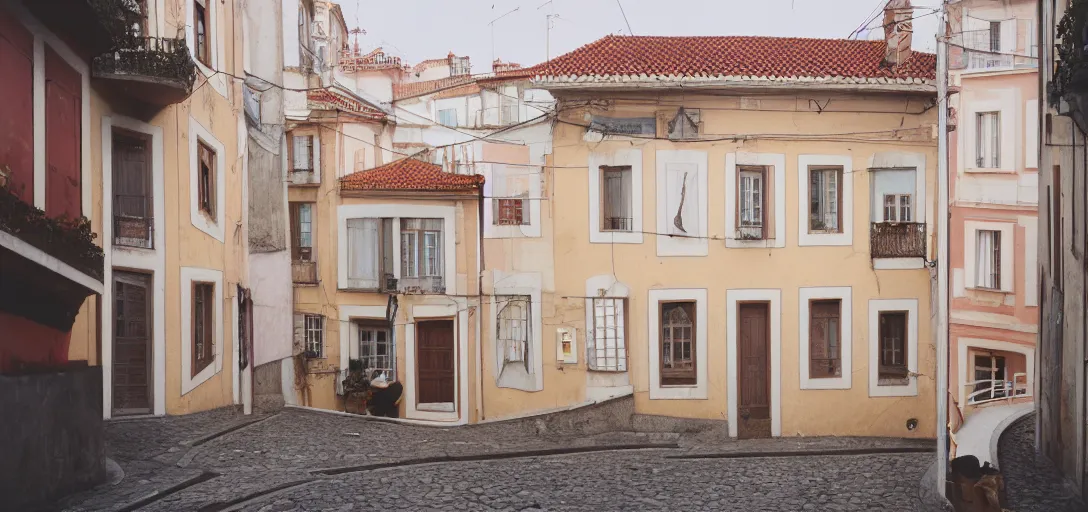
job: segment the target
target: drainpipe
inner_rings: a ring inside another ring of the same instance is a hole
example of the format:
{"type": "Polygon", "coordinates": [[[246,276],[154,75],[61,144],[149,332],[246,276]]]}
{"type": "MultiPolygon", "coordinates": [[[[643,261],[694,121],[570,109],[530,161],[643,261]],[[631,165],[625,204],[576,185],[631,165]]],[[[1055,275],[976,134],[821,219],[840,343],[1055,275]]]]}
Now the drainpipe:
{"type": "Polygon", "coordinates": [[[482,291],[484,260],[484,238],[482,232],[484,221],[484,194],[482,183],[478,189],[477,237],[479,241],[477,256],[478,287],[477,292],[478,296],[476,320],[476,342],[475,346],[476,368],[475,374],[476,386],[476,409],[478,422],[484,420],[482,372],[483,363],[483,354],[481,345],[482,337],[481,329],[482,325],[482,313],[483,295],[482,291]]]}
{"type": "Polygon", "coordinates": [[[938,142],[938,202],[937,206],[938,236],[937,266],[938,308],[936,346],[937,378],[937,478],[938,494],[946,496],[946,474],[948,470],[948,401],[949,299],[949,181],[948,156],[948,70],[946,36],[947,0],[942,0],[938,20],[937,48],[938,142]]]}

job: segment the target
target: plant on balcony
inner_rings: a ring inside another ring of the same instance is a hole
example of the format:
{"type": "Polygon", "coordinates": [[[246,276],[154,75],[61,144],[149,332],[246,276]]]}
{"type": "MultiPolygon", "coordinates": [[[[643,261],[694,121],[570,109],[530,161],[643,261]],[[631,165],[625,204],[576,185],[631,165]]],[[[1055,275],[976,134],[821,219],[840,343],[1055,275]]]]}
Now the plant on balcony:
{"type": "Polygon", "coordinates": [[[179,82],[184,89],[189,90],[195,81],[195,67],[184,38],[166,38],[150,37],[134,29],[143,23],[140,9],[134,0],[90,0],[112,40],[112,46],[109,52],[95,57],[92,64],[96,74],[125,74],[152,77],[179,82]]]}
{"type": "MultiPolygon", "coordinates": [[[[65,216],[54,218],[46,216],[45,212],[23,201],[11,189],[6,183],[0,187],[0,229],[49,254],[79,270],[99,280],[103,279],[103,265],[104,257],[102,249],[93,243],[97,235],[91,231],[90,221],[85,217],[75,219],[65,216]]],[[[0,166],[6,175],[10,175],[10,170],[5,166],[0,166]]]]}
{"type": "Polygon", "coordinates": [[[1088,0],[1072,0],[1063,17],[1057,25],[1057,35],[1058,42],[1055,47],[1057,64],[1048,91],[1051,103],[1056,103],[1059,99],[1068,94],[1076,91],[1079,82],[1085,82],[1084,64],[1085,30],[1085,21],[1088,16],[1088,0]]]}

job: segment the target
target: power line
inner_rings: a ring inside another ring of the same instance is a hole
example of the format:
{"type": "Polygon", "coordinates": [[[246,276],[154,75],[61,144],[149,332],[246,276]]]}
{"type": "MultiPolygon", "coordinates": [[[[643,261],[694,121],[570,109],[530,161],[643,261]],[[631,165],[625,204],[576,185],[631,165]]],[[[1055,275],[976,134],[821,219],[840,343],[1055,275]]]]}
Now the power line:
{"type": "Polygon", "coordinates": [[[620,0],[616,0],[628,30],[630,35],[635,36],[632,30],[620,0]]]}

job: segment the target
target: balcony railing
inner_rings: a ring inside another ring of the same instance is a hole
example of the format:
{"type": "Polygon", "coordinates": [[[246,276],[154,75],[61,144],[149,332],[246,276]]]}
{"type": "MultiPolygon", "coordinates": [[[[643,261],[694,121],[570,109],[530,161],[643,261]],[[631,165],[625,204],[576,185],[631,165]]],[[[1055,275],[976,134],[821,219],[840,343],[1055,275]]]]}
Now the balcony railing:
{"type": "Polygon", "coordinates": [[[398,279],[398,287],[400,292],[406,294],[445,294],[444,278],[441,276],[427,276],[425,277],[402,277],[398,279]]]}
{"type": "MultiPolygon", "coordinates": [[[[952,46],[960,51],[954,52],[950,67],[954,69],[963,69],[969,71],[1033,68],[1038,66],[1038,45],[1031,41],[1026,39],[1017,42],[1018,48],[1001,48],[1001,40],[994,40],[993,37],[1000,38],[1000,34],[992,34],[989,29],[965,31],[952,35],[952,46]]],[[[1018,24],[1027,24],[1030,20],[1017,20],[1018,24]]]]}
{"type": "Polygon", "coordinates": [[[876,222],[871,224],[870,243],[871,258],[906,258],[919,257],[924,258],[926,254],[926,225],[922,223],[890,223],[876,222]]]}
{"type": "Polygon", "coordinates": [[[1030,397],[1032,387],[1030,382],[1028,382],[1026,373],[1015,373],[1012,380],[1007,381],[999,379],[995,380],[990,379],[973,381],[963,384],[967,395],[966,405],[977,405],[990,402],[1004,400],[1011,400],[1015,398],[1030,397]]]}
{"type": "Polygon", "coordinates": [[[113,203],[113,244],[118,245],[146,248],[153,248],[153,233],[154,225],[151,201],[148,197],[141,195],[115,195],[113,203]]]}
{"type": "Polygon", "coordinates": [[[116,48],[109,52],[95,57],[92,64],[93,74],[96,78],[119,81],[125,95],[156,105],[168,105],[184,100],[191,92],[196,76],[196,68],[184,39],[161,38],[126,35],[118,38],[116,48]]]}
{"type": "Polygon", "coordinates": [[[316,262],[312,261],[292,261],[292,282],[296,284],[318,284],[316,262]]]}
{"type": "Polygon", "coordinates": [[[76,219],[47,217],[43,211],[21,200],[4,184],[0,182],[0,229],[43,251],[89,276],[101,281],[103,277],[104,254],[102,250],[92,242],[97,235],[91,231],[89,220],[83,217],[76,219]]]}

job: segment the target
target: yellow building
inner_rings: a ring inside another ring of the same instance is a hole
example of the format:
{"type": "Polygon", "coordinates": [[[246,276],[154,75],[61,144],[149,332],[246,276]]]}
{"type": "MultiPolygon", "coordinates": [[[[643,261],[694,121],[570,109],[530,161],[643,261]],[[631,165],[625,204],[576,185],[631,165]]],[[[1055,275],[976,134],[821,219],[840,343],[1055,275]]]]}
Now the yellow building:
{"type": "MultiPolygon", "coordinates": [[[[45,148],[54,127],[75,118],[73,154],[64,155],[77,164],[70,180],[76,186],[74,210],[88,218],[104,251],[104,283],[100,294],[87,300],[72,330],[69,357],[102,367],[104,417],[132,414],[182,414],[238,403],[239,286],[245,286],[246,237],[244,231],[245,138],[241,83],[230,77],[243,75],[240,15],[227,4],[206,0],[140,0],[138,13],[118,4],[66,2],[71,12],[51,12],[50,2],[0,1],[0,16],[35,48],[28,56],[35,70],[34,85],[46,100],[35,107],[34,137],[45,148]],[[56,83],[72,85],[54,95],[56,83]],[[61,107],[69,108],[57,117],[48,114],[61,107]]],[[[51,151],[35,151],[35,179],[47,183],[46,160],[54,161],[51,151]]],[[[35,206],[47,207],[45,186],[38,188],[35,206]]]]}

